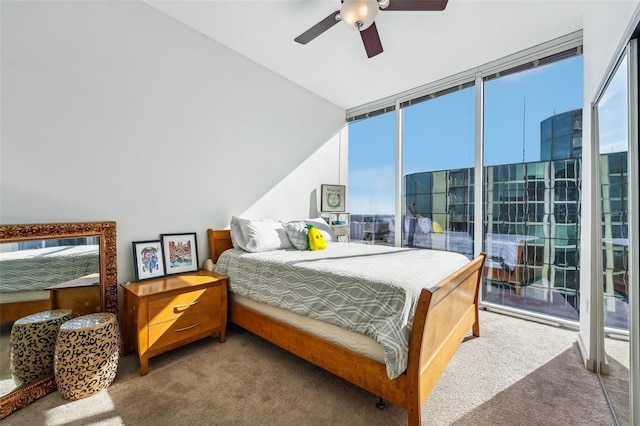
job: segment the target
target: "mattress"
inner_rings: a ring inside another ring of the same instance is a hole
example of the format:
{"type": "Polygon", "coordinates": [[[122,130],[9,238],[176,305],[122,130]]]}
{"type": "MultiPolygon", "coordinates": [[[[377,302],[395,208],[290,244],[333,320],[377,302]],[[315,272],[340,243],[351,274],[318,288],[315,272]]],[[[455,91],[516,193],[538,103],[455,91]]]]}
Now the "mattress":
{"type": "Polygon", "coordinates": [[[230,276],[229,285],[230,291],[258,302],[284,309],[309,318],[316,319],[371,338],[381,346],[388,376],[392,379],[398,376],[406,369],[410,332],[417,301],[423,288],[431,288],[469,262],[468,258],[460,254],[433,250],[412,249],[350,243],[330,243],[325,251],[314,251],[289,249],[255,253],[250,253],[237,249],[226,250],[218,259],[216,271],[230,276]]]}

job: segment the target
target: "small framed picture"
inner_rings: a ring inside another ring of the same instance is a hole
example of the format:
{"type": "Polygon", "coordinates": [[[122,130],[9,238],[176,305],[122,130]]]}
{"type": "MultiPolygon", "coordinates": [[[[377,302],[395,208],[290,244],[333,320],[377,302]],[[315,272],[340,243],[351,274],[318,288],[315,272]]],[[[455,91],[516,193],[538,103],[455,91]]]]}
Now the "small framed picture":
{"type": "Polygon", "coordinates": [[[344,212],[346,204],[346,187],[343,185],[333,185],[321,184],[321,211],[326,212],[344,212]]]}
{"type": "Polygon", "coordinates": [[[132,243],[136,281],[141,281],[161,277],[165,275],[164,266],[164,259],[162,255],[162,248],[161,241],[157,240],[158,241],[140,241],[132,243]]]}
{"type": "Polygon", "coordinates": [[[197,244],[196,233],[183,233],[181,234],[162,234],[161,238],[164,257],[165,269],[165,273],[169,275],[187,272],[198,271],[199,265],[197,251],[197,244]]]}

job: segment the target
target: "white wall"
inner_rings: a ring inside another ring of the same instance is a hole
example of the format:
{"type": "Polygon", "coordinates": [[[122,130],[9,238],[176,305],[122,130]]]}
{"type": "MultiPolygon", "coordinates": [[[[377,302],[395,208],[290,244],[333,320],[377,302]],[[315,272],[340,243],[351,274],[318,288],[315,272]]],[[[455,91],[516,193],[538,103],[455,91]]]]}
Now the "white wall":
{"type": "Polygon", "coordinates": [[[591,208],[592,202],[600,203],[600,189],[594,185],[593,159],[599,152],[593,142],[592,131],[591,106],[612,63],[627,40],[640,2],[628,1],[598,1],[586,3],[584,14],[583,41],[584,50],[583,61],[584,72],[583,113],[583,147],[581,232],[580,311],[580,343],[589,368],[596,368],[588,362],[596,359],[597,344],[591,331],[597,326],[591,313],[597,307],[592,305],[598,291],[595,280],[599,273],[596,261],[601,255],[600,247],[593,247],[591,229],[591,225],[600,226],[600,217],[593,217],[591,208]]]}
{"type": "Polygon", "coordinates": [[[281,215],[299,216],[310,211],[310,194],[333,176],[339,176],[338,159],[325,155],[324,143],[330,140],[327,150],[340,142],[340,130],[344,124],[345,111],[140,2],[15,2],[2,0],[1,7],[1,68],[0,223],[62,222],[116,220],[118,240],[118,281],[133,280],[131,241],[157,239],[161,233],[197,232],[201,262],[207,256],[205,229],[227,227],[231,215],[252,212],[266,216],[281,215]],[[281,183],[286,183],[286,199],[272,198],[281,183]],[[321,154],[322,162],[308,159],[313,153],[321,154]],[[292,183],[288,177],[295,169],[296,179],[292,183]]]}
{"type": "Polygon", "coordinates": [[[309,191],[306,195],[307,204],[299,203],[292,206],[291,199],[293,195],[300,198],[300,184],[309,178],[308,174],[312,172],[316,180],[326,184],[338,184],[347,185],[348,163],[347,159],[348,151],[348,128],[345,124],[342,129],[316,152],[291,173],[272,190],[267,193],[244,213],[248,218],[270,218],[280,220],[290,220],[310,217],[311,218],[317,217],[320,209],[320,186],[306,186],[309,191]],[[334,163],[339,159],[340,167],[326,166],[334,163]]]}

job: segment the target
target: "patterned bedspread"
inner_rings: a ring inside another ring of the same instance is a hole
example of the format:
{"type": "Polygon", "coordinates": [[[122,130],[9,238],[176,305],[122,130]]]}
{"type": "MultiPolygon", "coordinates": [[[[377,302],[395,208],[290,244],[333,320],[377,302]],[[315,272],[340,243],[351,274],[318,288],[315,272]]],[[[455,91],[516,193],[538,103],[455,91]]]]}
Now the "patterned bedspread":
{"type": "Polygon", "coordinates": [[[0,293],[22,291],[41,290],[47,287],[90,274],[100,272],[99,254],[98,245],[82,245],[78,246],[66,246],[42,248],[0,253],[0,293]]]}
{"type": "Polygon", "coordinates": [[[231,249],[224,252],[218,260],[216,271],[230,276],[229,286],[231,291],[257,301],[292,311],[296,313],[327,322],[371,337],[383,347],[387,373],[390,379],[398,377],[406,369],[410,332],[417,301],[423,288],[430,288],[470,261],[462,254],[432,250],[411,249],[352,243],[331,243],[326,250],[318,251],[278,250],[259,253],[250,253],[237,249],[231,249]]]}

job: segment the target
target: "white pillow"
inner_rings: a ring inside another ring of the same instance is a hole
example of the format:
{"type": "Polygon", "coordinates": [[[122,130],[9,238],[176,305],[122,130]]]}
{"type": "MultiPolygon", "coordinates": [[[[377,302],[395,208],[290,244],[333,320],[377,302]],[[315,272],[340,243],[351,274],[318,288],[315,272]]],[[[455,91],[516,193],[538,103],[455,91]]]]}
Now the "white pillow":
{"type": "Polygon", "coordinates": [[[230,224],[230,234],[232,242],[234,248],[242,249],[246,251],[246,240],[242,232],[242,226],[240,220],[246,223],[247,219],[243,219],[235,216],[232,216],[230,224]]]}
{"type": "Polygon", "coordinates": [[[250,252],[260,252],[281,249],[291,248],[292,246],[283,224],[279,222],[252,220],[248,219],[238,218],[238,222],[240,226],[245,243],[243,249],[250,252]]]}

